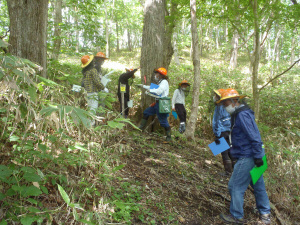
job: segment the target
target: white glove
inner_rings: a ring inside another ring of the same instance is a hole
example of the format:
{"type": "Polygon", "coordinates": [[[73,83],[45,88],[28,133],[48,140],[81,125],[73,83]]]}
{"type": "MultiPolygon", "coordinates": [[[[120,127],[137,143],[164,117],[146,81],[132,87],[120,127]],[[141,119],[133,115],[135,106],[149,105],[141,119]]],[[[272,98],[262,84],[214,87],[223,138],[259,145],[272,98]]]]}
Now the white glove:
{"type": "Polygon", "coordinates": [[[109,90],[105,87],[103,90],[104,91],[102,92],[109,93],[109,90]]]}

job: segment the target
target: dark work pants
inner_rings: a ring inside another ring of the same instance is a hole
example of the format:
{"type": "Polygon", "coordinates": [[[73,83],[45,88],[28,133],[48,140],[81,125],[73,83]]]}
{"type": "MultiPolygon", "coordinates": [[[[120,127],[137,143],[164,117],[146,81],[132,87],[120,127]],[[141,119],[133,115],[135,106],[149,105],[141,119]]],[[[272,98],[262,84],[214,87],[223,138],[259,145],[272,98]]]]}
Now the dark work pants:
{"type": "Polygon", "coordinates": [[[175,104],[175,109],[177,113],[180,120],[180,122],[185,122],[186,124],[186,112],[185,108],[183,104],[175,104]]]}
{"type": "MultiPolygon", "coordinates": [[[[124,110],[125,108],[124,115],[127,116],[128,116],[129,112],[129,109],[127,103],[129,100],[129,95],[125,95],[124,93],[124,110]]],[[[120,111],[122,114],[122,101],[121,94],[118,94],[118,96],[120,104],[120,111]]]]}
{"type": "MultiPolygon", "coordinates": [[[[223,161],[227,160],[231,160],[230,151],[230,149],[227,150],[221,153],[223,160],[223,161]]],[[[224,138],[230,147],[230,142],[229,138],[230,132],[228,131],[224,131],[226,132],[221,132],[221,134],[220,138],[223,137],[224,137],[224,138]]]]}

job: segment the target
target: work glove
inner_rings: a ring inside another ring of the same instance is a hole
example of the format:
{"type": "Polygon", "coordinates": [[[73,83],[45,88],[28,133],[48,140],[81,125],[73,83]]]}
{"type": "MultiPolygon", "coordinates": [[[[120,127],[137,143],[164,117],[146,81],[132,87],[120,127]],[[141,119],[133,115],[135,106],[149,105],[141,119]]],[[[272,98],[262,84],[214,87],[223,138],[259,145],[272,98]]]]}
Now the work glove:
{"type": "Polygon", "coordinates": [[[254,162],[257,167],[259,167],[263,165],[264,163],[262,159],[263,158],[254,158],[254,162]]]}
{"type": "Polygon", "coordinates": [[[219,145],[220,143],[220,142],[219,138],[216,138],[215,141],[216,145],[219,145]]]}
{"type": "Polygon", "coordinates": [[[136,84],[136,86],[142,88],[143,86],[143,84],[136,84]]]}

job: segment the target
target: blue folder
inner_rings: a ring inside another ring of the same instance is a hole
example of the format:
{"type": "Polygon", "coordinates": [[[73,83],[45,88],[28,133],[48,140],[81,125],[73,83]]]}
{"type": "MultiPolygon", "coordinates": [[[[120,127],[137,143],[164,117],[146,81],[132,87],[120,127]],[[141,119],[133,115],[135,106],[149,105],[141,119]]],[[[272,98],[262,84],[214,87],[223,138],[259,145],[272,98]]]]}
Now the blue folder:
{"type": "Polygon", "coordinates": [[[150,85],[150,89],[156,89],[160,86],[159,85],[152,83],[150,85]]]}
{"type": "Polygon", "coordinates": [[[212,143],[208,145],[212,152],[215,156],[224,151],[228,150],[230,147],[224,138],[223,136],[222,138],[218,139],[220,140],[220,144],[217,145],[215,142],[212,142],[212,143]]]}
{"type": "Polygon", "coordinates": [[[172,115],[173,115],[175,119],[177,119],[177,115],[176,111],[172,111],[172,115]]]}

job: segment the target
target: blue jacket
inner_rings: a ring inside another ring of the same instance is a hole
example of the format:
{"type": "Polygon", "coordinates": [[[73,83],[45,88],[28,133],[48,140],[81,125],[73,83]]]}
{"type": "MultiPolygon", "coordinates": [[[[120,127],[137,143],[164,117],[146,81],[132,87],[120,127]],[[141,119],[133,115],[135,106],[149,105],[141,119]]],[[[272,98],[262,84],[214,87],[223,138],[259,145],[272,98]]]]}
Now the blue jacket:
{"type": "Polygon", "coordinates": [[[212,124],[213,128],[213,131],[216,137],[220,137],[221,136],[221,132],[230,131],[231,126],[230,115],[225,109],[223,106],[224,105],[217,105],[214,112],[212,124]]]}
{"type": "Polygon", "coordinates": [[[262,158],[265,154],[259,130],[255,121],[254,112],[248,107],[243,110],[237,113],[232,115],[232,125],[231,136],[232,148],[229,153],[235,158],[246,158],[251,157],[258,158],[262,158]]]}

